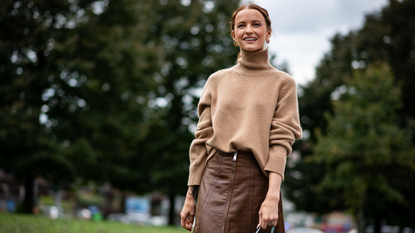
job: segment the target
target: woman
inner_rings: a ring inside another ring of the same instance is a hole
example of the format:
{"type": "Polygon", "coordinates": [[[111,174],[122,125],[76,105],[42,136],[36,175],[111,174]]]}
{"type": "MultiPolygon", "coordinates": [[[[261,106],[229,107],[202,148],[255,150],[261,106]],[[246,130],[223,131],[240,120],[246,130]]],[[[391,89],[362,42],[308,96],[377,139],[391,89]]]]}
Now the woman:
{"type": "Polygon", "coordinates": [[[267,11],[255,4],[241,5],[232,15],[231,33],[235,46],[239,46],[241,53],[236,66],[213,73],[207,81],[203,90],[198,107],[199,120],[194,140],[190,147],[190,167],[188,184],[189,188],[181,214],[181,225],[191,232],[194,217],[196,216],[194,232],[200,233],[233,232],[255,232],[258,228],[262,228],[261,232],[271,232],[271,226],[276,227],[279,233],[284,233],[280,188],[284,173],[286,158],[291,152],[291,147],[295,140],[301,138],[301,129],[299,120],[295,81],[287,74],[276,69],[270,65],[268,58],[268,50],[264,48],[271,35],[271,22],[267,11]],[[195,202],[195,193],[200,185],[196,209],[195,202]]]}

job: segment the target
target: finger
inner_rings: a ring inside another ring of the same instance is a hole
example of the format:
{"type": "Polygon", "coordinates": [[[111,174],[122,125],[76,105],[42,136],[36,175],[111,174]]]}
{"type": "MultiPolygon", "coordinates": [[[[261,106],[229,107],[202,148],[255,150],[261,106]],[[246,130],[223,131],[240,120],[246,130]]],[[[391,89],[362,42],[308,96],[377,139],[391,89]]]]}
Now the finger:
{"type": "Polygon", "coordinates": [[[181,227],[182,225],[183,227],[184,222],[183,213],[183,209],[180,214],[181,227]]]}
{"type": "Polygon", "coordinates": [[[261,222],[262,224],[262,228],[265,229],[267,228],[268,224],[268,222],[264,220],[265,221],[261,222]]]}
{"type": "Polygon", "coordinates": [[[194,222],[194,215],[190,215],[189,218],[190,227],[192,227],[194,222]]]}
{"type": "Polygon", "coordinates": [[[185,222],[185,218],[183,218],[182,214],[181,216],[181,226],[184,228],[186,228],[185,222]]]}
{"type": "Polygon", "coordinates": [[[257,226],[257,228],[262,225],[262,213],[260,210],[259,215],[259,222],[257,226]]]}
{"type": "Polygon", "coordinates": [[[188,230],[188,225],[187,227],[188,223],[187,225],[188,220],[186,214],[181,214],[181,226],[186,229],[188,230]]]}
{"type": "Polygon", "coordinates": [[[188,220],[186,220],[186,229],[189,231],[191,231],[192,227],[192,223],[188,220]]]}
{"type": "Polygon", "coordinates": [[[274,223],[273,226],[277,226],[279,217],[278,215],[277,218],[272,222],[274,223]]]}
{"type": "Polygon", "coordinates": [[[195,206],[192,206],[190,210],[189,217],[188,216],[189,221],[193,224],[195,215],[195,206]]]}

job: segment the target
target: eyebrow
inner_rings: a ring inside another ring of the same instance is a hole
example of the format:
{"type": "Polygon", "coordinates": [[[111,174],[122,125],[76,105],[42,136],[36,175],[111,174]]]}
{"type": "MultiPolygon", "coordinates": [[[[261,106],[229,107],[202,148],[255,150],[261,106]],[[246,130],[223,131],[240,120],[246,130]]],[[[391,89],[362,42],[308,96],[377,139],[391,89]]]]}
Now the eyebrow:
{"type": "MultiPolygon", "coordinates": [[[[253,20],[250,22],[261,22],[261,20],[253,20]]],[[[241,21],[236,24],[245,23],[247,23],[245,21],[241,21]]]]}

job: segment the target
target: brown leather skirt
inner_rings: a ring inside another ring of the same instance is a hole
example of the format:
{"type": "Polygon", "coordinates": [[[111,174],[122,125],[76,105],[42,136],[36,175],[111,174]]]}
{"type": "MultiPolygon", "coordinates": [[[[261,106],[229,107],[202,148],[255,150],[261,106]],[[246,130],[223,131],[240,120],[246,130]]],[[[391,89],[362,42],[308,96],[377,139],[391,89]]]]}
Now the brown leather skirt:
{"type": "MultiPolygon", "coordinates": [[[[268,179],[262,172],[252,153],[239,151],[235,157],[235,153],[225,153],[218,150],[209,161],[205,170],[197,199],[196,218],[194,233],[255,233],[259,221],[259,217],[258,213],[261,205],[265,198],[268,188],[268,179]]],[[[274,233],[285,233],[281,199],[280,197],[279,208],[279,217],[277,226],[274,233]]],[[[271,226],[266,229],[261,229],[260,233],[271,232],[271,226]]]]}

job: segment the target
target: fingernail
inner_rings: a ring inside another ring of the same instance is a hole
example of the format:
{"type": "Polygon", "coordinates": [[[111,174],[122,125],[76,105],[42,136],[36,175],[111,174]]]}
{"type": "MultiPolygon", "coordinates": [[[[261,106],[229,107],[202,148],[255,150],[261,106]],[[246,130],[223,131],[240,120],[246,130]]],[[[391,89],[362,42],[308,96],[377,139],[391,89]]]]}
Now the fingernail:
{"type": "Polygon", "coordinates": [[[258,229],[261,224],[259,223],[256,228],[258,229]]]}

